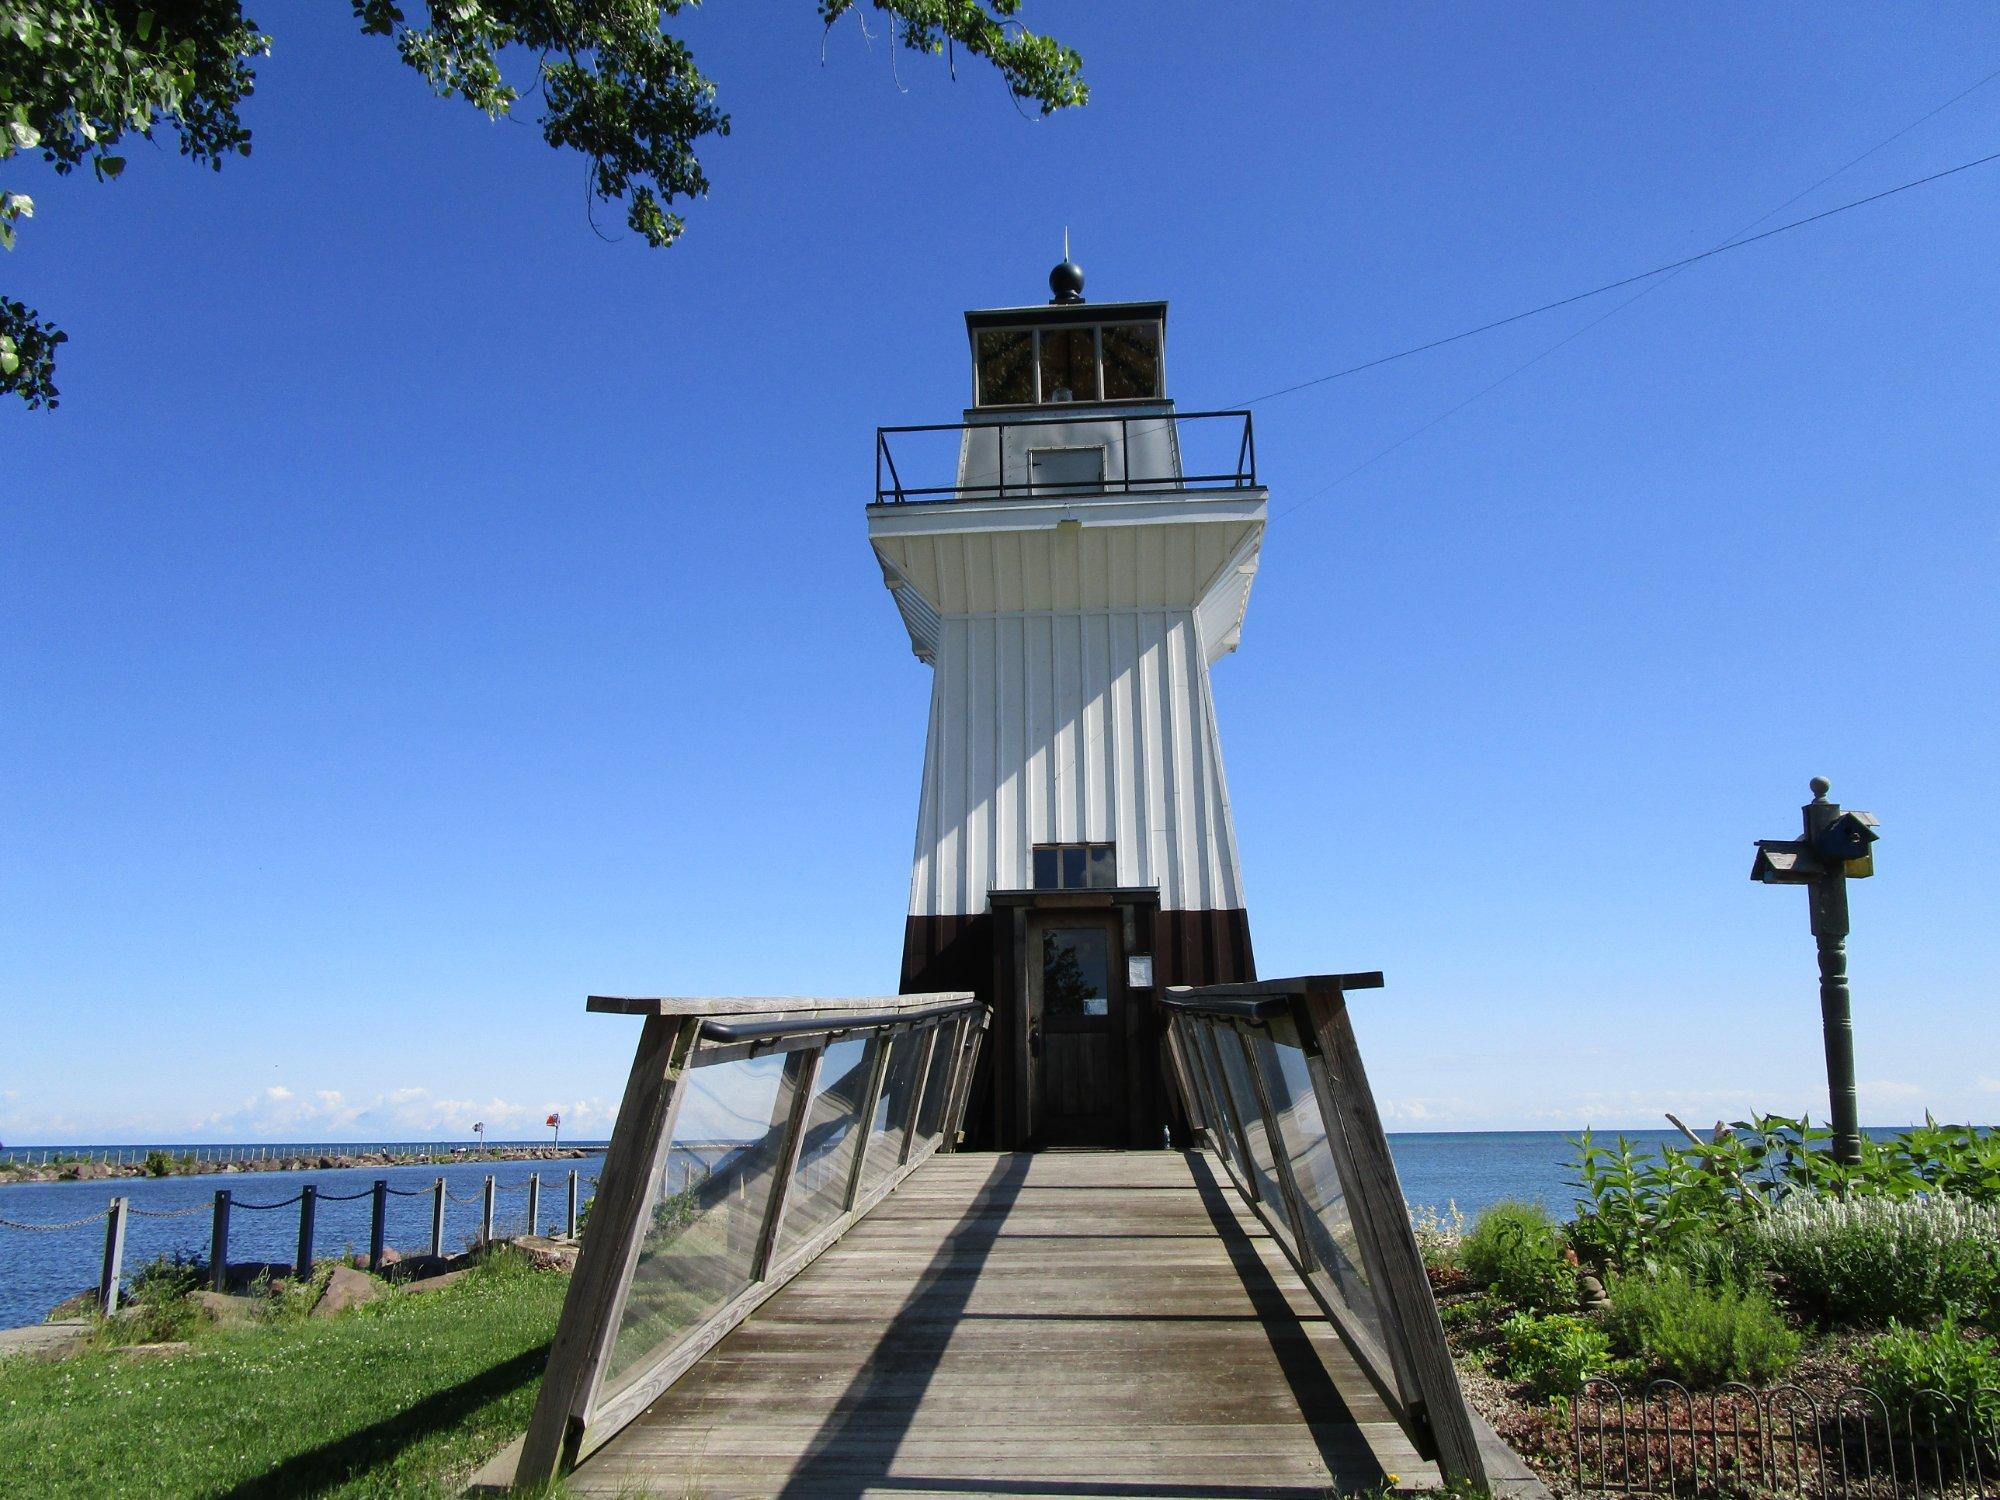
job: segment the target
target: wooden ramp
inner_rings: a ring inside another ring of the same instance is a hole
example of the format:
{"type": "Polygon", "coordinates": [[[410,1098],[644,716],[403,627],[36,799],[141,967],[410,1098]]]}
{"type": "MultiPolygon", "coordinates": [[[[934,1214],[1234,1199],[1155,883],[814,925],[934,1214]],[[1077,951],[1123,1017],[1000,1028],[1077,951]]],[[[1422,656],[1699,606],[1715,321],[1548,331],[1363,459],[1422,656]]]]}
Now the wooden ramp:
{"type": "Polygon", "coordinates": [[[1051,1495],[1248,1497],[1378,1491],[1390,1473],[1406,1488],[1436,1486],[1436,1469],[1419,1458],[1275,1243],[1207,1158],[1190,1152],[964,1153],[934,1157],[567,1479],[576,1495],[768,1496],[1051,1495]]]}

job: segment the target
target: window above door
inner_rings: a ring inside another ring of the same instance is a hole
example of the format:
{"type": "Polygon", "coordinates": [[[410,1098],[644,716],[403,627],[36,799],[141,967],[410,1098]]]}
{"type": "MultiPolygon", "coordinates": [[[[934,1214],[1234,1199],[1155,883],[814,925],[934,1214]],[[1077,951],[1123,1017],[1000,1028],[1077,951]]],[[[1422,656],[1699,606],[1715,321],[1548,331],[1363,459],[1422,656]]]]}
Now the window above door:
{"type": "Polygon", "coordinates": [[[1039,890],[1112,889],[1117,887],[1115,845],[1108,843],[1073,843],[1069,844],[1042,844],[1033,846],[1033,888],[1039,890]]]}

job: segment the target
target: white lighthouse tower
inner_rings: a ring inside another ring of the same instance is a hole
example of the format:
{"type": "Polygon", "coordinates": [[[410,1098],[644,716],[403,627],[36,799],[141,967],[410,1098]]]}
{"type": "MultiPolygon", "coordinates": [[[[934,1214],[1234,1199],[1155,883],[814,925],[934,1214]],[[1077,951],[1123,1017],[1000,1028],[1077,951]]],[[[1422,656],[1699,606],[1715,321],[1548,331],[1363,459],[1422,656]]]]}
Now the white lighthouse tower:
{"type": "Polygon", "coordinates": [[[967,1113],[969,1141],[1003,1149],[1048,1145],[1156,1146],[1179,1128],[1154,1001],[1160,987],[1253,979],[1249,931],[1209,676],[1212,663],[1236,649],[1267,518],[1247,413],[1177,413],[1166,386],[1165,302],[1086,303],[1081,271],[1066,259],[1051,275],[1051,304],[967,312],[973,399],[959,424],[881,429],[869,537],[918,657],[934,671],[902,975],[903,990],[974,989],[996,1008],[991,1062],[967,1113]]]}

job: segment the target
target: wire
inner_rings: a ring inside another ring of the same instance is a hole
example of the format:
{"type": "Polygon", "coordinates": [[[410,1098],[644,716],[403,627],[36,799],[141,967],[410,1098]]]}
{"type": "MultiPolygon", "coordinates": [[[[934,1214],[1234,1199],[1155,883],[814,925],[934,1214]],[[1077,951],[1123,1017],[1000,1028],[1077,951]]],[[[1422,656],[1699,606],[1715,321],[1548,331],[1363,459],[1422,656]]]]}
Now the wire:
{"type": "MultiPolygon", "coordinates": [[[[1280,512],[1280,519],[1312,503],[1352,479],[1596,327],[1671,282],[1690,267],[1684,264],[1666,274],[1450,407],[1280,512]]],[[[1995,70],[1793,195],[1725,237],[1712,254],[1726,248],[1759,225],[1812,194],[1978,90],[2000,77],[2000,70],[1995,70]]]]}
{"type": "Polygon", "coordinates": [[[1678,271],[1718,255],[1796,230],[1849,211],[2000,160],[1999,151],[1828,209],[1754,235],[1733,239],[1716,247],[1620,279],[1470,328],[1256,396],[1234,404],[1247,407],[1293,394],[1427,352],[1625,287],[1678,271]]]}

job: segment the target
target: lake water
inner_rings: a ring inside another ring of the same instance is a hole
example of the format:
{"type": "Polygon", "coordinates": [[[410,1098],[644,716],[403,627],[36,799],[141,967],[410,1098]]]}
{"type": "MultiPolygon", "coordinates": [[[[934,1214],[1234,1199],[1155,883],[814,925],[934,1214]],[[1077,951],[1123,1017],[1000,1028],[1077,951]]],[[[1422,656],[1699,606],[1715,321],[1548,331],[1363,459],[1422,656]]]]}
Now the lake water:
{"type": "MultiPolygon", "coordinates": [[[[483,1179],[491,1172],[498,1186],[497,1233],[510,1234],[525,1230],[527,1180],[540,1172],[542,1225],[546,1230],[561,1218],[567,1170],[579,1169],[582,1200],[588,1201],[601,1160],[482,1162],[301,1172],[12,1185],[0,1188],[0,1219],[47,1225],[98,1213],[114,1193],[131,1198],[125,1262],[128,1272],[162,1253],[207,1258],[214,1192],[227,1185],[236,1201],[231,1221],[231,1260],[289,1262],[295,1252],[298,1218],[296,1205],[260,1213],[249,1206],[292,1198],[307,1181],[317,1186],[316,1249],[323,1258],[368,1245],[371,1183],[379,1176],[401,1195],[388,1199],[387,1243],[406,1251],[428,1247],[432,1186],[440,1175],[447,1181],[446,1247],[457,1251],[474,1241],[483,1179]],[[362,1194],[351,1201],[328,1201],[341,1194],[362,1194]]],[[[1566,1218],[1575,1195],[1564,1183],[1573,1151],[1560,1132],[1492,1132],[1488,1133],[1399,1133],[1389,1137],[1406,1196],[1412,1204],[1443,1207],[1452,1201],[1469,1217],[1502,1198],[1527,1198],[1566,1218]]],[[[98,1219],[74,1229],[31,1233],[0,1226],[0,1328],[37,1321],[59,1300],[96,1282],[105,1225],[98,1219]]],[[[1679,1138],[1668,1132],[1631,1132],[1633,1140],[1650,1145],[1679,1138]]]]}

